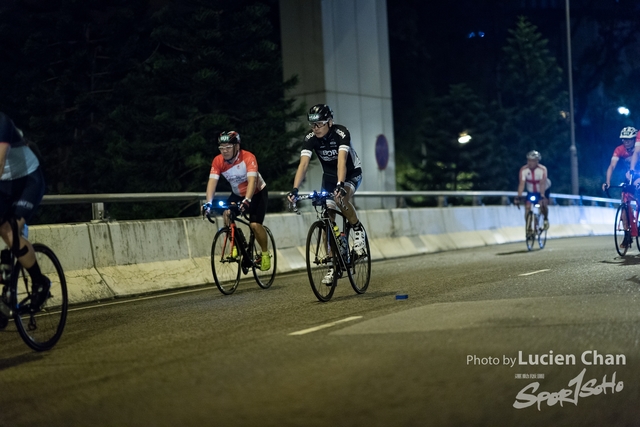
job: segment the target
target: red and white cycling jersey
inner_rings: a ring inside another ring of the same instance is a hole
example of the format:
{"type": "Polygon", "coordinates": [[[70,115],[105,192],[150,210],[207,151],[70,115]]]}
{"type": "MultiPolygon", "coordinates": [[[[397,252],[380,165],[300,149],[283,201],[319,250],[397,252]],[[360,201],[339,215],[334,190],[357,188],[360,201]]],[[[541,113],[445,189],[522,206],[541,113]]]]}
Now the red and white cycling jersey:
{"type": "Polygon", "coordinates": [[[533,170],[526,165],[520,169],[520,175],[521,179],[525,182],[527,192],[540,193],[540,185],[542,180],[546,178],[546,182],[545,191],[551,186],[551,182],[546,176],[546,169],[538,166],[533,170]]]}
{"type": "Polygon", "coordinates": [[[256,189],[256,193],[264,188],[266,184],[258,171],[258,165],[255,156],[251,153],[245,150],[240,149],[234,161],[230,164],[224,160],[222,154],[215,157],[212,163],[210,174],[210,178],[218,180],[221,174],[225,177],[231,185],[233,193],[242,197],[246,197],[246,192],[248,185],[248,177],[253,176],[257,177],[256,189]]]}
{"type": "MultiPolygon", "coordinates": [[[[633,156],[634,149],[632,149],[630,153],[625,147],[624,144],[620,144],[613,152],[612,159],[623,160],[625,169],[629,170],[632,154],[633,156]]],[[[640,162],[637,163],[636,168],[640,167],[640,162]]],[[[636,142],[636,147],[639,144],[636,142]]]]}

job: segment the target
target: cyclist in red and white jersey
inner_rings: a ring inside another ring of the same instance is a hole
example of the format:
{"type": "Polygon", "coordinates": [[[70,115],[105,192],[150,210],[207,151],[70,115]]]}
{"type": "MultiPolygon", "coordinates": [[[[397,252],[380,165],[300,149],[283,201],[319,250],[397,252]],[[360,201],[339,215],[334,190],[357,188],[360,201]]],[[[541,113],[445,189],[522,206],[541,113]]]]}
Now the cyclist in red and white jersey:
{"type": "MultiPolygon", "coordinates": [[[[548,215],[548,200],[550,193],[551,182],[547,175],[547,168],[538,162],[541,160],[541,154],[534,150],[527,153],[527,164],[522,167],[519,172],[518,196],[515,200],[518,205],[526,186],[527,196],[536,194],[540,201],[540,210],[544,218],[543,226],[545,230],[549,228],[548,215]]],[[[527,215],[531,208],[531,203],[527,200],[525,207],[525,220],[527,215]]]]}
{"type": "MultiPolygon", "coordinates": [[[[264,181],[258,170],[258,164],[254,155],[250,152],[240,148],[240,136],[236,131],[221,132],[218,141],[220,154],[213,159],[206,191],[206,202],[203,206],[203,212],[210,212],[217,185],[221,175],[225,177],[232,187],[232,193],[226,204],[239,204],[242,212],[246,212],[249,216],[250,225],[262,250],[261,263],[261,270],[265,271],[271,268],[271,260],[272,254],[267,251],[267,234],[262,224],[266,215],[268,200],[268,192],[264,181]]],[[[227,210],[224,214],[227,226],[229,213],[227,210]]]]}
{"type": "Polygon", "coordinates": [[[610,185],[611,176],[619,161],[622,159],[626,172],[627,178],[631,179],[629,171],[634,171],[634,174],[639,178],[633,181],[636,186],[640,183],[640,175],[638,169],[636,169],[638,152],[640,152],[636,147],[640,146],[640,141],[637,129],[633,127],[626,127],[621,130],[620,137],[622,144],[616,147],[614,151],[608,168],[606,174],[606,181],[603,185],[604,192],[610,185]]]}

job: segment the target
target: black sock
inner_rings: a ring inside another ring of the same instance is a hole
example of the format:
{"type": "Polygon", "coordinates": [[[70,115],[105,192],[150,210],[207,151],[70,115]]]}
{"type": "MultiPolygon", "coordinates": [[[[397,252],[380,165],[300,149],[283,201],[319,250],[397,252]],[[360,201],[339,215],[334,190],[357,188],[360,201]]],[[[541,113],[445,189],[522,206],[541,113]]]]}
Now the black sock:
{"type": "Polygon", "coordinates": [[[351,227],[356,231],[361,231],[362,229],[362,225],[360,221],[358,219],[358,222],[351,227]]]}
{"type": "Polygon", "coordinates": [[[37,262],[31,267],[26,269],[34,282],[40,281],[41,280],[43,276],[39,267],[39,266],[37,262]]]}

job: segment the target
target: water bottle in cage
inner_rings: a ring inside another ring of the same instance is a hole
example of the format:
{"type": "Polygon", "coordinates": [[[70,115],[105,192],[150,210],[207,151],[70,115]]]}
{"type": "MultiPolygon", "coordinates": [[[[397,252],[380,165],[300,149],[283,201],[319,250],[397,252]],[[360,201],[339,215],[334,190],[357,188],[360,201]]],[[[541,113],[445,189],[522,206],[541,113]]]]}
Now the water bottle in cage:
{"type": "Polygon", "coordinates": [[[339,237],[340,249],[340,250],[342,257],[346,259],[348,255],[348,244],[346,235],[342,232],[339,237]]]}

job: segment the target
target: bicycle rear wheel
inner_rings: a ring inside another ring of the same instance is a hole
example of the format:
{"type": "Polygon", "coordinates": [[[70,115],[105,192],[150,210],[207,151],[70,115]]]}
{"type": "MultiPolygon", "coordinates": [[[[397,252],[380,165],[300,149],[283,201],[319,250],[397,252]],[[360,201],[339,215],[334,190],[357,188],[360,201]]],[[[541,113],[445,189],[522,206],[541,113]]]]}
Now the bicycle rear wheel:
{"type": "Polygon", "coordinates": [[[536,232],[534,226],[534,216],[532,211],[529,211],[526,216],[526,226],[525,230],[526,234],[526,244],[529,251],[533,250],[533,246],[536,238],[536,232]]]}
{"type": "Polygon", "coordinates": [[[371,262],[370,249],[368,237],[365,230],[365,254],[361,255],[357,255],[354,246],[355,241],[353,235],[351,226],[347,230],[347,235],[349,251],[349,257],[347,273],[352,287],[356,293],[361,294],[365,292],[369,286],[371,269],[371,262]]]}
{"type": "Polygon", "coordinates": [[[621,204],[618,208],[615,216],[614,229],[614,240],[617,253],[621,256],[624,256],[627,252],[630,245],[630,233],[627,229],[628,223],[629,225],[627,204],[621,204]]]}
{"type": "Polygon", "coordinates": [[[14,297],[17,303],[14,318],[20,336],[28,346],[37,351],[43,351],[51,349],[59,340],[63,332],[66,322],[68,306],[68,299],[66,281],[62,267],[58,259],[52,250],[45,245],[35,243],[33,246],[37,262],[41,271],[51,282],[51,286],[47,300],[39,311],[30,313],[30,298],[32,287],[31,277],[21,265],[17,262],[12,279],[12,288],[16,290],[14,297]]]}
{"type": "Polygon", "coordinates": [[[242,254],[238,249],[235,257],[232,256],[232,247],[231,230],[227,227],[222,227],[216,234],[213,241],[211,252],[211,264],[214,280],[217,287],[223,294],[230,295],[235,291],[240,281],[241,263],[242,254]]]}
{"type": "Polygon", "coordinates": [[[252,247],[251,254],[253,262],[252,265],[253,274],[257,283],[261,288],[266,289],[270,287],[274,281],[276,273],[277,263],[277,257],[275,241],[269,227],[264,226],[267,236],[267,240],[268,256],[270,256],[270,268],[265,270],[261,270],[262,257],[267,255],[262,251],[253,234],[251,238],[252,242],[251,247],[252,247]]]}
{"type": "Polygon", "coordinates": [[[311,225],[308,234],[306,244],[306,260],[308,276],[312,290],[319,301],[326,302],[330,300],[335,290],[338,276],[338,272],[334,270],[332,282],[324,284],[323,281],[329,274],[330,270],[335,266],[339,266],[337,258],[333,254],[337,254],[337,251],[328,235],[328,224],[322,221],[317,221],[311,225]],[[328,250],[331,246],[332,250],[328,250]]]}

